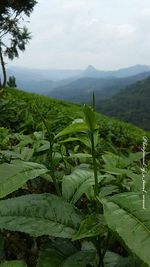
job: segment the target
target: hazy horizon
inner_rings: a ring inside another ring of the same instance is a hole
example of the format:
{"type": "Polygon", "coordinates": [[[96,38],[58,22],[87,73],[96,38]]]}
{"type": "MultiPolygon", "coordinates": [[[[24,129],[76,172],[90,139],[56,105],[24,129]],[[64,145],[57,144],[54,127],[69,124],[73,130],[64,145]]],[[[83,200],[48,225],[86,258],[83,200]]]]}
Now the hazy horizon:
{"type": "Polygon", "coordinates": [[[53,67],[47,68],[40,68],[20,65],[20,66],[18,65],[8,64],[7,69],[11,68],[26,69],[31,70],[29,69],[34,70],[59,70],[57,71],[61,70],[63,71],[67,70],[74,71],[74,70],[79,71],[83,71],[85,70],[90,66],[94,67],[96,70],[101,71],[117,71],[122,69],[126,69],[138,66],[143,66],[150,67],[150,63],[149,65],[147,64],[137,64],[126,66],[120,68],[118,67],[119,68],[106,69],[100,68],[102,69],[97,68],[94,66],[89,64],[89,65],[84,68],[67,68],[69,69],[65,68],[51,68],[53,67]]]}
{"type": "Polygon", "coordinates": [[[45,0],[39,0],[35,8],[29,19],[30,23],[25,23],[32,35],[32,39],[26,48],[25,52],[19,54],[19,59],[15,59],[12,63],[7,61],[8,65],[22,66],[30,68],[47,69],[85,69],[88,65],[92,65],[97,69],[108,70],[114,70],[138,64],[150,65],[150,55],[149,51],[150,45],[150,0],[101,0],[53,0],[49,2],[45,0]]]}

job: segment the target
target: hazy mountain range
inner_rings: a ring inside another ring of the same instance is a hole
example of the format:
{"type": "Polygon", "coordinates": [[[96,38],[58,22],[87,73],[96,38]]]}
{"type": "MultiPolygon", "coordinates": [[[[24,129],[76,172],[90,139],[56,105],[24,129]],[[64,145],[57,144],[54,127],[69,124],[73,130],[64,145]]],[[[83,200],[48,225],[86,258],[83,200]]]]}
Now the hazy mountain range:
{"type": "Polygon", "coordinates": [[[91,91],[95,90],[98,98],[103,98],[111,96],[114,93],[125,86],[150,76],[150,66],[142,65],[137,65],[126,68],[121,69],[112,71],[103,71],[95,69],[94,67],[90,65],[84,70],[62,70],[44,69],[31,69],[20,67],[11,67],[7,69],[8,76],[14,75],[16,78],[18,88],[20,88],[26,91],[33,92],[58,98],[65,99],[76,102],[83,102],[87,100],[91,97],[91,91]],[[79,92],[81,97],[78,100],[79,92]]]}
{"type": "Polygon", "coordinates": [[[106,115],[113,116],[125,121],[130,122],[138,126],[147,130],[150,130],[150,81],[150,77],[148,78],[137,82],[133,84],[128,86],[116,94],[115,94],[110,98],[106,100],[96,101],[96,109],[97,111],[106,115]]]}
{"type": "Polygon", "coordinates": [[[150,111],[149,107],[150,95],[150,66],[140,65],[136,65],[131,67],[112,71],[100,71],[89,65],[86,70],[38,70],[22,68],[12,68],[8,69],[8,75],[15,75],[18,87],[30,92],[34,92],[52,97],[54,98],[66,100],[77,103],[86,103],[91,102],[93,91],[95,92],[96,110],[107,115],[114,116],[133,123],[150,131],[150,111]]]}
{"type": "Polygon", "coordinates": [[[93,92],[95,93],[95,97],[97,101],[100,100],[104,99],[109,98],[116,93],[127,86],[132,84],[140,80],[142,80],[150,76],[150,72],[145,72],[133,76],[121,78],[114,78],[116,77],[108,78],[86,78],[88,77],[78,79],[73,81],[68,84],[62,85],[56,88],[48,94],[52,97],[59,99],[66,100],[77,103],[84,103],[89,102],[91,101],[93,92]]]}

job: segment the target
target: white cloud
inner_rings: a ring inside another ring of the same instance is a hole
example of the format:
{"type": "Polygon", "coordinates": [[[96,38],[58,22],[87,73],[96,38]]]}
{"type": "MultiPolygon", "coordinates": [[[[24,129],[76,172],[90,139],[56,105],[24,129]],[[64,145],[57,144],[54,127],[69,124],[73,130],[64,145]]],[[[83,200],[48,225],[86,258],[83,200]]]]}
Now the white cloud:
{"type": "Polygon", "coordinates": [[[20,54],[20,59],[14,62],[17,64],[24,65],[31,67],[37,67],[37,61],[42,67],[57,68],[84,68],[87,64],[92,64],[99,68],[114,68],[140,63],[150,64],[149,52],[150,44],[150,0],[127,0],[125,1],[115,0],[51,0],[50,2],[46,0],[40,0],[31,17],[31,29],[33,37],[24,54],[20,54]]]}

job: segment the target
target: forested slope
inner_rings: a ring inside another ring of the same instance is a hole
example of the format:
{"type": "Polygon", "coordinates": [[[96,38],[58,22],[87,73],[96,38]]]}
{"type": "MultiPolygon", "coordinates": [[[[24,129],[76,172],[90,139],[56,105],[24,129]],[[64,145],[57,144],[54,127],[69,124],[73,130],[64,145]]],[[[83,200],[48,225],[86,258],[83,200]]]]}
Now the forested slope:
{"type": "Polygon", "coordinates": [[[97,111],[107,115],[115,117],[134,124],[144,129],[149,130],[150,130],[150,104],[149,106],[150,98],[150,78],[146,79],[138,82],[132,85],[126,87],[125,89],[114,95],[111,99],[97,102],[97,106],[96,107],[97,111]]]}

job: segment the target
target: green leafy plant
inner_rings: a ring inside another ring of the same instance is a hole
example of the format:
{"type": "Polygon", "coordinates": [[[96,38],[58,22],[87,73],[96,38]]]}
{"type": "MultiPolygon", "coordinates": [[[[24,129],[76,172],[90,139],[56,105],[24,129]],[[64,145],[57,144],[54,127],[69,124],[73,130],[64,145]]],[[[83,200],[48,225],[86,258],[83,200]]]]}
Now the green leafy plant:
{"type": "MultiPolygon", "coordinates": [[[[0,160],[0,229],[5,241],[13,244],[16,248],[20,240],[26,241],[35,263],[29,265],[40,267],[68,267],[72,266],[89,267],[120,267],[125,266],[136,267],[145,267],[150,266],[150,261],[148,249],[150,245],[149,208],[142,210],[142,201],[140,177],[140,161],[143,153],[134,153],[128,150],[122,150],[118,152],[114,145],[110,142],[109,150],[103,148],[103,137],[97,115],[91,107],[84,105],[83,114],[77,119],[72,118],[73,122],[65,127],[61,123],[61,131],[53,127],[53,122],[57,121],[54,113],[52,122],[45,119],[43,110],[39,109],[41,129],[28,134],[24,130],[28,124],[22,124],[20,133],[12,133],[3,127],[0,132],[1,143],[0,160]],[[9,239],[15,232],[17,236],[13,237],[11,243],[9,239]]],[[[29,264],[25,255],[18,259],[16,255],[12,258],[3,256],[1,266],[26,266],[23,259],[29,264]]],[[[147,194],[146,202],[149,207],[149,182],[146,186],[147,194]]],[[[146,176],[148,181],[149,169],[146,176]]],[[[30,130],[35,127],[31,124],[30,130]]]]}

